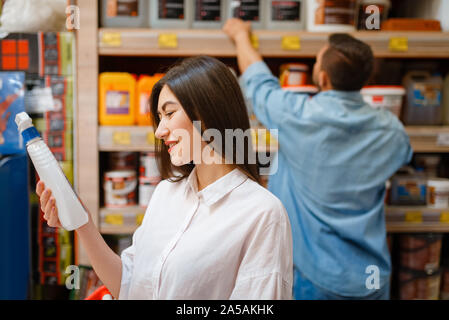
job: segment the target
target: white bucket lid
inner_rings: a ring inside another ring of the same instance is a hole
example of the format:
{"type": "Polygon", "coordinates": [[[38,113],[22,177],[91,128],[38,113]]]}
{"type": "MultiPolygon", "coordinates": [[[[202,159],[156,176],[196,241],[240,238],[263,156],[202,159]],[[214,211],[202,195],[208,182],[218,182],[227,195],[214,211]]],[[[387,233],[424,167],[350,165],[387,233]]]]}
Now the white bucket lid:
{"type": "Polygon", "coordinates": [[[105,177],[108,178],[113,179],[128,178],[132,178],[136,176],[136,172],[135,171],[127,170],[121,170],[116,171],[110,171],[105,173],[105,177]]]}
{"type": "Polygon", "coordinates": [[[434,187],[438,189],[445,189],[449,190],[449,179],[430,179],[429,181],[428,179],[427,185],[431,187],[434,187]]]}
{"type": "Polygon", "coordinates": [[[383,86],[366,86],[362,88],[361,93],[363,95],[378,95],[376,96],[383,95],[405,95],[406,91],[404,87],[400,86],[391,86],[385,85],[383,86]]]}

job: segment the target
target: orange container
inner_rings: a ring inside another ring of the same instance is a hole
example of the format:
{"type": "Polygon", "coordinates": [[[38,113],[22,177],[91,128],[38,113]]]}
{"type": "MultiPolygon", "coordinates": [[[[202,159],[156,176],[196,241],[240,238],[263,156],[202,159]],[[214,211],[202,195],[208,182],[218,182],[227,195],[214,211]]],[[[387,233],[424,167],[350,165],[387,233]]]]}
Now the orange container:
{"type": "Polygon", "coordinates": [[[152,119],[149,107],[149,100],[153,87],[165,74],[154,74],[154,76],[142,75],[139,79],[137,84],[136,103],[136,123],[140,126],[147,126],[152,125],[152,119]]]}
{"type": "Polygon", "coordinates": [[[100,125],[120,126],[135,125],[135,107],[136,81],[134,76],[128,73],[101,73],[99,79],[99,119],[100,125]]]}

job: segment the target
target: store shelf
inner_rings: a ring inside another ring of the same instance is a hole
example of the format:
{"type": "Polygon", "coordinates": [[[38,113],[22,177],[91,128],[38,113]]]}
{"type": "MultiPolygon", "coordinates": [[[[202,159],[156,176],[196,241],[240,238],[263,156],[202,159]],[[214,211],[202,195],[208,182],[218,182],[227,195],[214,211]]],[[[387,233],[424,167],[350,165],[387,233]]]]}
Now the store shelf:
{"type": "MultiPolygon", "coordinates": [[[[150,152],[155,150],[154,145],[154,131],[152,127],[148,126],[99,126],[99,151],[110,152],[150,152]]],[[[272,141],[270,145],[261,143],[261,146],[255,145],[255,151],[262,152],[276,152],[278,148],[276,141],[272,141]]],[[[262,136],[263,131],[256,130],[259,132],[259,136],[262,136]]],[[[253,138],[253,144],[254,142],[254,136],[253,138]]]]}
{"type": "Polygon", "coordinates": [[[445,126],[406,126],[406,131],[409,136],[412,147],[415,152],[427,152],[444,153],[449,152],[449,127],[445,126]]]}
{"type": "Polygon", "coordinates": [[[154,131],[152,127],[148,126],[99,126],[99,137],[98,139],[100,151],[118,151],[141,152],[149,152],[154,151],[154,131]]]}
{"type": "MultiPolygon", "coordinates": [[[[449,208],[445,209],[436,209],[425,207],[388,206],[386,209],[386,218],[387,232],[394,233],[408,233],[431,232],[449,232],[449,208]]],[[[146,209],[138,206],[126,207],[128,208],[114,209],[104,208],[100,209],[100,232],[103,234],[132,234],[140,224],[146,209]]]]}
{"type": "MultiPolygon", "coordinates": [[[[99,33],[99,42],[98,47],[99,55],[142,56],[182,56],[205,55],[225,57],[232,57],[236,56],[235,46],[225,33],[220,30],[202,30],[132,29],[100,28],[99,33]]],[[[449,58],[449,32],[418,32],[362,31],[353,33],[354,36],[370,44],[376,57],[405,58],[449,58]]],[[[318,52],[327,41],[329,33],[296,32],[292,31],[270,31],[260,30],[254,32],[255,43],[260,53],[265,57],[315,57],[318,52]]]]}
{"type": "Polygon", "coordinates": [[[445,209],[435,209],[426,207],[412,206],[409,207],[405,206],[388,206],[386,209],[387,232],[398,233],[408,232],[412,233],[417,232],[449,232],[449,208],[445,209]]]}
{"type": "Polygon", "coordinates": [[[103,234],[132,234],[138,227],[141,223],[146,210],[147,209],[139,206],[129,206],[131,207],[119,208],[100,208],[100,232],[103,234]]]}

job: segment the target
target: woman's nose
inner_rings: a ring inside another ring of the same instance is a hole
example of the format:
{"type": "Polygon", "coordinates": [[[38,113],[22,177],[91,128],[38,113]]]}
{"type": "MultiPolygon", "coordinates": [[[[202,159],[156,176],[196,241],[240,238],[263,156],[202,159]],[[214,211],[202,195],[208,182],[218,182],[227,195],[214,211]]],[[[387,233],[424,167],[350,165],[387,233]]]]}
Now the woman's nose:
{"type": "Polygon", "coordinates": [[[163,139],[168,136],[169,132],[168,128],[165,125],[163,119],[159,124],[156,130],[155,134],[156,138],[161,139],[163,139]]]}

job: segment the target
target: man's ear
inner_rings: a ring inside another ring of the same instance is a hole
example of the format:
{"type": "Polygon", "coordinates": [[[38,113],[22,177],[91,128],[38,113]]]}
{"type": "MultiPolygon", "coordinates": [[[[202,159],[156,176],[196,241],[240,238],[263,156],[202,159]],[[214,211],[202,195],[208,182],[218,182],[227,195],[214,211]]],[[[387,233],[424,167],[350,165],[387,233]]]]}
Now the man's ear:
{"type": "Polygon", "coordinates": [[[319,87],[323,89],[327,89],[328,83],[329,80],[326,72],[324,71],[320,71],[318,76],[319,86],[319,87]]]}

